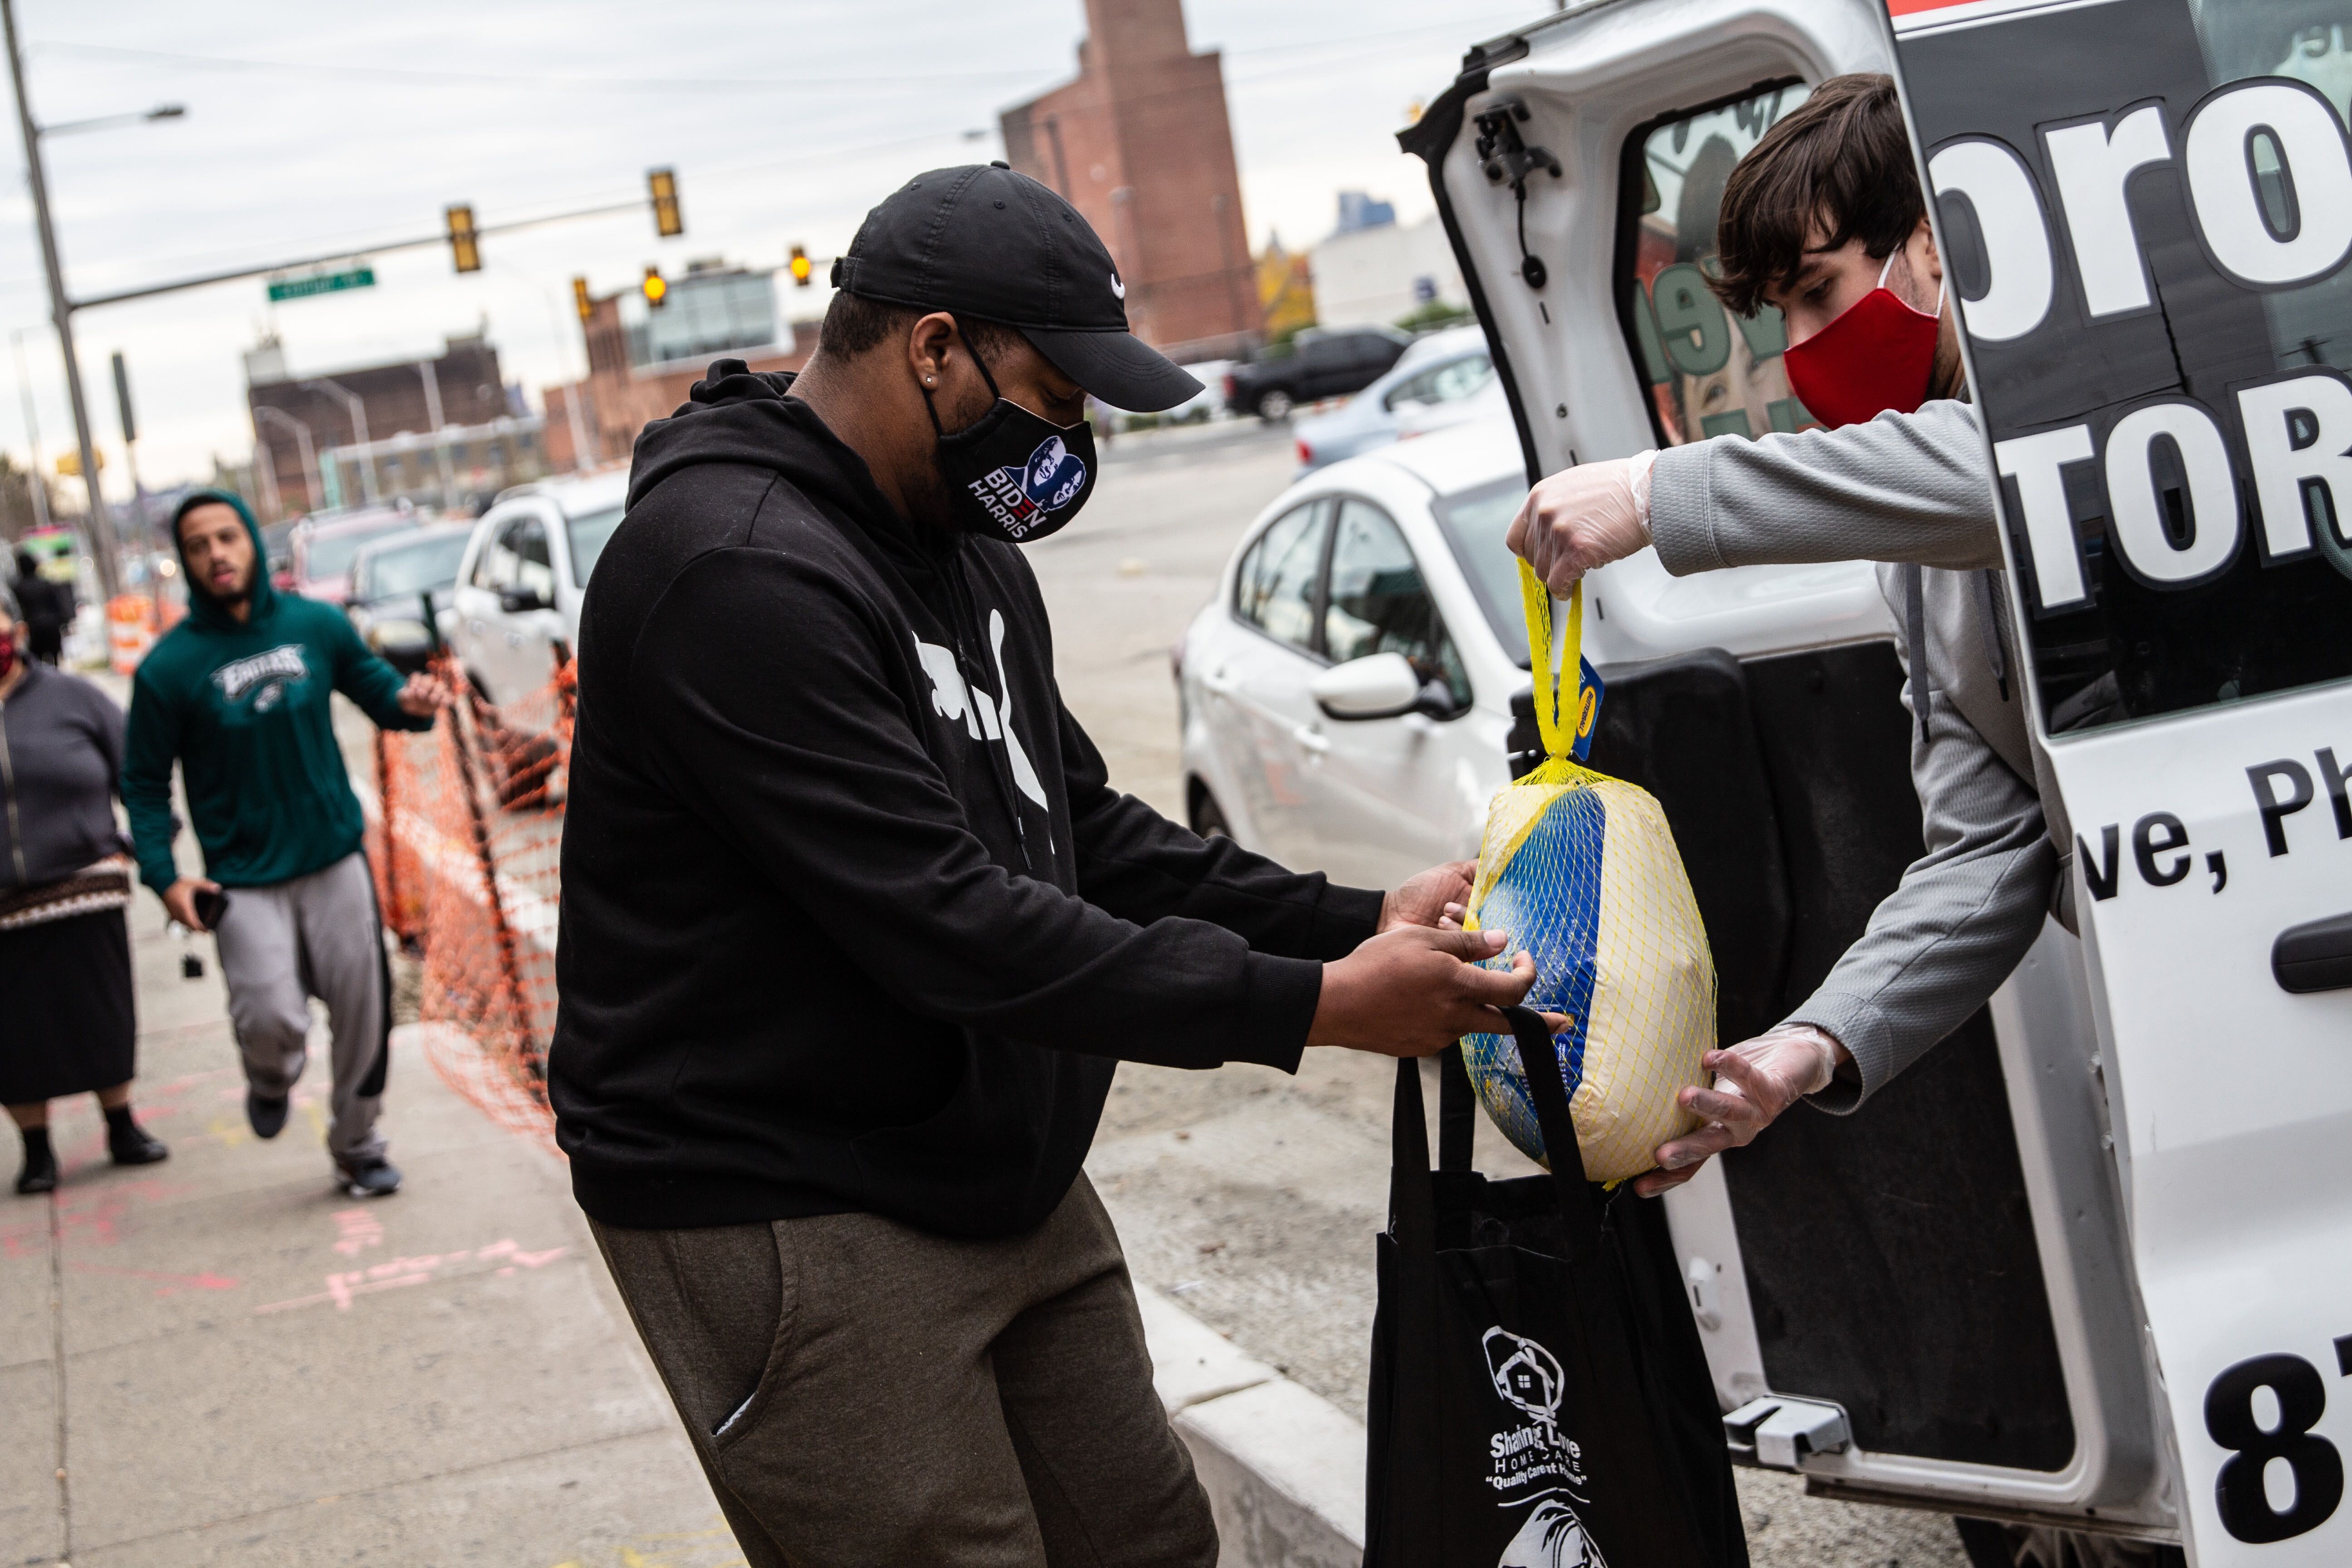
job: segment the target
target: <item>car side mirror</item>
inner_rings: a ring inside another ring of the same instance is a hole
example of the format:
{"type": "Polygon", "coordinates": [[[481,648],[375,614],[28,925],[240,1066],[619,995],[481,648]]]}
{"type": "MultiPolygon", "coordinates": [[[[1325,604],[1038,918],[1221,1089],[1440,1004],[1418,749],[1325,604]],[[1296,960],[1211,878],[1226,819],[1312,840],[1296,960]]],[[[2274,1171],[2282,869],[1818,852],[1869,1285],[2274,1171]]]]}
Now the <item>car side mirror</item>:
{"type": "Polygon", "coordinates": [[[542,591],[533,585],[507,584],[498,590],[501,609],[509,614],[552,608],[551,602],[542,591]]]}
{"type": "Polygon", "coordinates": [[[1382,652],[1350,660],[1322,671],[1308,683],[1308,691],[1325,715],[1339,721],[1366,721],[1399,717],[1422,706],[1423,681],[1408,659],[1399,653],[1382,652]]]}

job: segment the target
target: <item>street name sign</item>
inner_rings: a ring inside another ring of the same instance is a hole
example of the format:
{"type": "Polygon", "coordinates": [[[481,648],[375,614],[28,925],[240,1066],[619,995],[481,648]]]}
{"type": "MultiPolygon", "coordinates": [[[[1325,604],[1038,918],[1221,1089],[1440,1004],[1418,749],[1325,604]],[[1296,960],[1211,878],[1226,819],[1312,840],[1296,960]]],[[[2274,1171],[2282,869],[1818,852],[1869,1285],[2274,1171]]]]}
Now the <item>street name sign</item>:
{"type": "Polygon", "coordinates": [[[275,302],[373,286],[376,279],[371,264],[355,262],[339,269],[272,277],[268,285],[268,299],[275,302]]]}

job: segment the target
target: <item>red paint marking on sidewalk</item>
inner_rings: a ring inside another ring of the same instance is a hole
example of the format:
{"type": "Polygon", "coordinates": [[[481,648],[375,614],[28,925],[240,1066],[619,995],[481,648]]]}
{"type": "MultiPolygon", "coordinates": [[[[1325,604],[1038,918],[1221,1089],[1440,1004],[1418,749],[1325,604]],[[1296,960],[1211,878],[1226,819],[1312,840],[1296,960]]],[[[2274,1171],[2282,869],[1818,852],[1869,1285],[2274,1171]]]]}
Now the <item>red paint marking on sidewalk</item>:
{"type": "Polygon", "coordinates": [[[454,1266],[466,1262],[485,1263],[507,1258],[512,1261],[491,1271],[500,1277],[511,1275],[517,1267],[536,1269],[566,1255],[571,1248],[562,1246],[536,1252],[521,1250],[513,1239],[506,1238],[481,1248],[414,1257],[397,1257],[362,1269],[331,1272],[325,1277],[325,1290],[255,1308],[256,1316],[332,1302],[338,1311],[350,1311],[356,1297],[451,1278],[454,1266]]]}
{"type": "MultiPolygon", "coordinates": [[[[150,1203],[184,1194],[193,1190],[191,1184],[146,1180],[114,1184],[101,1193],[66,1201],[58,1206],[58,1220],[61,1240],[101,1247],[116,1246],[121,1239],[117,1226],[136,1203],[150,1203]]],[[[0,1257],[21,1259],[46,1251],[48,1226],[45,1222],[17,1225],[0,1231],[0,1257]]]]}
{"type": "Polygon", "coordinates": [[[355,1258],[361,1250],[381,1245],[383,1238],[383,1227],[378,1219],[366,1209],[353,1208],[335,1212],[333,1215],[339,1229],[339,1239],[332,1244],[333,1249],[346,1257],[355,1258]]]}
{"type": "Polygon", "coordinates": [[[77,1272],[137,1279],[159,1282],[154,1293],[158,1297],[166,1297],[183,1289],[224,1290],[237,1289],[241,1283],[238,1279],[212,1273],[183,1274],[110,1267],[76,1260],[67,1264],[68,1268],[77,1272]]]}

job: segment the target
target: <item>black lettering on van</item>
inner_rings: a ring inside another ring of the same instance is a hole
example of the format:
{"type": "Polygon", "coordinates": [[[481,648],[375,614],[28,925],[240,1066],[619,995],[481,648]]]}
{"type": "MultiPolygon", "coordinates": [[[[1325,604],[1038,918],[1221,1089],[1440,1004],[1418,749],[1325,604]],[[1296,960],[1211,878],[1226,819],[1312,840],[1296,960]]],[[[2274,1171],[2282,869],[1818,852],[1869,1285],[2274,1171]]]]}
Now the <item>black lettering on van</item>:
{"type": "Polygon", "coordinates": [[[2352,838],[2352,798],[2347,798],[2347,771],[2338,765],[2333,748],[2321,748],[2315,753],[2320,771],[2320,776],[2331,802],[2337,833],[2340,839],[2352,838]]]}
{"type": "Polygon", "coordinates": [[[2301,763],[2291,759],[2280,759],[2247,768],[2247,775],[2258,805],[2270,856],[2276,858],[2289,853],[2284,818],[2310,805],[2315,794],[2311,774],[2301,763]],[[2274,790],[2273,780],[2286,780],[2290,793],[2282,798],[2274,790]]]}
{"type": "Polygon", "coordinates": [[[2116,895],[2119,874],[2120,826],[2112,824],[2101,828],[2103,858],[2094,857],[2087,843],[2077,834],[2077,860],[2095,900],[2108,900],[2116,895]]]}
{"type": "Polygon", "coordinates": [[[2182,852],[2168,866],[2158,866],[2158,857],[2182,850],[2189,841],[2186,827],[2179,817],[2168,812],[2155,812],[2139,818],[2133,830],[2133,849],[2141,877],[2152,887],[2168,887],[2181,881],[2189,872],[2193,857],[2182,852]]]}

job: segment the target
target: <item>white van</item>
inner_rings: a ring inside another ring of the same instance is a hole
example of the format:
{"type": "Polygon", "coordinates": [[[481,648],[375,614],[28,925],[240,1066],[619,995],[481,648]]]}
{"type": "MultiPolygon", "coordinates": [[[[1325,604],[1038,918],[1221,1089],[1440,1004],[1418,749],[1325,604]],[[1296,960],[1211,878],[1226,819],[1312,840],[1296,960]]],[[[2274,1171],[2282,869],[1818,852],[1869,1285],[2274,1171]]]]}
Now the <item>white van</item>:
{"type": "MultiPolygon", "coordinates": [[[[1425,160],[1533,477],[1675,442],[1799,427],[1778,321],[1730,319],[1703,286],[1724,174],[1812,84],[1841,72],[1897,70],[1939,199],[1938,235],[1961,293],[1974,388],[1998,461],[2026,692],[2074,824],[2079,940],[2053,922],[1989,1006],[1853,1117],[1794,1113],[1666,1200],[1736,1455],[1801,1473],[1815,1493],[2045,1527],[2039,1562],[2144,1562],[2153,1542],[2206,1565],[2352,1563],[2342,1460],[2352,1429],[2352,173],[2343,126],[2352,92],[2352,0],[1572,0],[1559,13],[1480,47],[1402,142],[1425,160]]],[[[1674,580],[1647,552],[1591,578],[1584,639],[1608,690],[1594,764],[1650,786],[1673,822],[1716,944],[1725,1040],[1753,1035],[1810,993],[1922,847],[1891,627],[1868,565],[1750,568],[1674,580]]]]}

